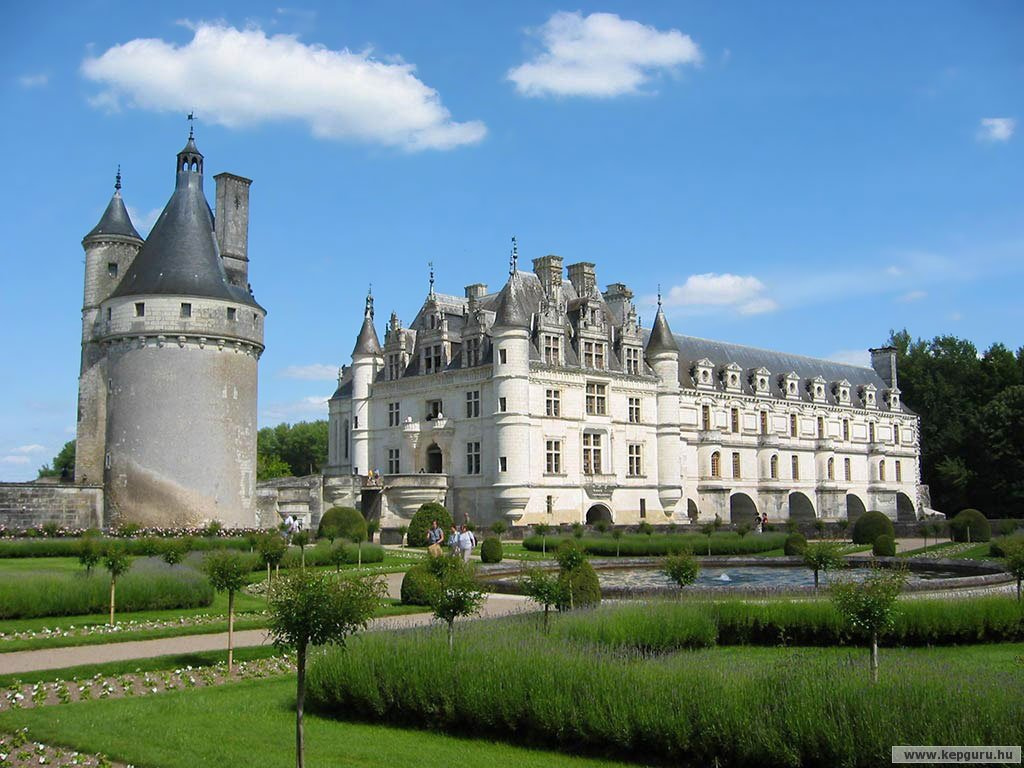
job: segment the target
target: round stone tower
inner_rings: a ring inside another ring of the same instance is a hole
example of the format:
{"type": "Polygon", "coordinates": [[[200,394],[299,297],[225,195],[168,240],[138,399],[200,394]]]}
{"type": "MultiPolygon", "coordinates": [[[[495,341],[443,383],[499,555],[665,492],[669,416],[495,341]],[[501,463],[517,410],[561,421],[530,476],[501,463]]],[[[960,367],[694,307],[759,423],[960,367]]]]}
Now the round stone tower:
{"type": "Polygon", "coordinates": [[[658,308],[645,351],[647,360],[659,379],[657,402],[657,452],[658,460],[659,498],[666,514],[673,514],[682,495],[679,393],[679,347],[672,334],[662,308],[659,290],[658,308]]]}
{"type": "Polygon", "coordinates": [[[151,232],[116,287],[99,307],[97,336],[105,359],[106,415],[104,470],[107,524],[130,522],[155,526],[186,526],[216,520],[228,526],[255,526],[257,363],[262,352],[265,312],[247,288],[245,240],[237,236],[240,228],[247,229],[248,180],[229,176],[224,183],[230,185],[236,204],[221,206],[218,193],[218,228],[233,234],[232,279],[228,277],[221,254],[221,237],[203,191],[203,159],[190,132],[187,144],[177,156],[175,190],[151,232]]]}

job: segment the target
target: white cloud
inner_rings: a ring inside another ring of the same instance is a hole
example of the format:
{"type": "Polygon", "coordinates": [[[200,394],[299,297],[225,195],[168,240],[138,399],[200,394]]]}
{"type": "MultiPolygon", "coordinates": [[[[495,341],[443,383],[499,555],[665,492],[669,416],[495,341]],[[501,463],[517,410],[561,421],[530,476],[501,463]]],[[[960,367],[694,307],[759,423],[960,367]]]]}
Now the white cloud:
{"type": "Polygon", "coordinates": [[[15,465],[22,465],[30,463],[30,457],[23,455],[9,455],[0,457],[0,463],[15,465]]]}
{"type": "Polygon", "coordinates": [[[102,85],[104,89],[89,102],[98,107],[117,110],[121,104],[154,111],[196,112],[198,117],[232,128],[281,119],[307,122],[314,137],[366,141],[413,150],[446,149],[482,141],[487,129],[481,121],[455,122],[437,92],[415,77],[415,66],[389,56],[386,62],[372,57],[370,51],[333,50],[319,44],[304,44],[294,35],[268,35],[258,27],[239,29],[220,23],[202,22],[192,25],[193,40],[181,46],[158,39],[133,39],[82,62],[83,76],[102,85]]]}
{"type": "Polygon", "coordinates": [[[13,453],[20,454],[28,454],[46,451],[45,446],[38,444],[29,444],[20,446],[14,449],[13,453]]]}
{"type": "Polygon", "coordinates": [[[904,274],[904,270],[898,266],[892,265],[885,269],[886,274],[892,277],[899,277],[904,274]]]}
{"type": "Polygon", "coordinates": [[[282,378],[312,381],[335,381],[338,377],[338,366],[315,363],[307,365],[297,365],[289,366],[280,371],[278,375],[282,378]]]}
{"type": "Polygon", "coordinates": [[[260,423],[265,426],[295,419],[309,418],[322,419],[327,419],[327,406],[328,396],[307,396],[298,400],[284,403],[275,403],[270,405],[260,413],[260,423]]]}
{"type": "Polygon", "coordinates": [[[44,73],[23,75],[18,78],[18,82],[21,87],[28,89],[44,87],[48,84],[48,75],[44,73]]]}
{"type": "Polygon", "coordinates": [[[870,367],[870,353],[866,350],[840,350],[828,355],[826,359],[841,363],[865,367],[870,367]]]}
{"type": "Polygon", "coordinates": [[[1015,118],[1003,117],[996,118],[982,118],[979,125],[978,136],[979,140],[991,142],[1006,142],[1011,138],[1015,130],[1016,122],[1015,118]]]}
{"type": "Polygon", "coordinates": [[[921,300],[927,297],[927,292],[920,290],[914,290],[899,296],[897,300],[903,303],[909,303],[921,300]]]}
{"type": "Polygon", "coordinates": [[[562,96],[611,97],[636,92],[658,72],[672,72],[681,65],[699,65],[702,57],[699,47],[690,37],[675,29],[665,31],[608,13],[594,13],[585,17],[579,12],[556,12],[540,29],[530,31],[541,40],[545,49],[534,58],[510,70],[507,75],[519,93],[528,96],[562,96]]]}
{"type": "Polygon", "coordinates": [[[162,208],[155,208],[145,213],[140,212],[138,209],[132,206],[126,206],[130,219],[138,231],[145,237],[151,229],[162,211],[162,208]]]}
{"type": "Polygon", "coordinates": [[[760,314],[777,310],[778,304],[765,294],[765,285],[755,276],[743,276],[728,274],[705,273],[689,276],[684,284],[670,288],[665,299],[665,304],[670,307],[688,307],[693,309],[706,311],[713,308],[726,308],[733,309],[744,315],[760,314]]]}

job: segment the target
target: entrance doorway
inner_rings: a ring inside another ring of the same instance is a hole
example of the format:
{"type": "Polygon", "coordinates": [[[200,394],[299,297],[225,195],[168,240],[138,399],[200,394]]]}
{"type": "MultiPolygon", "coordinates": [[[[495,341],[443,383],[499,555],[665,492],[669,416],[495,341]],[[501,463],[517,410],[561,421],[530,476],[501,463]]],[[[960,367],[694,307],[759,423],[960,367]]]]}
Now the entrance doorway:
{"type": "Polygon", "coordinates": [[[442,451],[436,443],[432,443],[427,449],[426,454],[426,473],[439,474],[443,473],[443,458],[442,451]]]}

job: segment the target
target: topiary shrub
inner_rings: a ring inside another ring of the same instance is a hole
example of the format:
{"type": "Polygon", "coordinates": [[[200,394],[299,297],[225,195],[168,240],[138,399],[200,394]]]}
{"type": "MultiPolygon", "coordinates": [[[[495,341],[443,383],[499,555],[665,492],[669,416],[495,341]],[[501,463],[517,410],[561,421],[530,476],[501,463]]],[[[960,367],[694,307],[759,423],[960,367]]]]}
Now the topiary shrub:
{"type": "Polygon", "coordinates": [[[950,532],[954,542],[988,542],[991,538],[991,528],[989,522],[979,510],[967,508],[961,511],[950,521],[950,532]]]}
{"type": "Polygon", "coordinates": [[[877,537],[872,546],[872,554],[875,556],[896,556],[896,542],[893,536],[883,534],[877,537]]]}
{"type": "Polygon", "coordinates": [[[409,547],[423,547],[427,545],[426,535],[431,526],[432,520],[437,520],[446,537],[453,522],[451,515],[443,505],[435,502],[429,502],[422,505],[410,521],[407,534],[407,543],[409,547]]]}
{"type": "Polygon", "coordinates": [[[876,539],[883,534],[894,538],[895,533],[893,524],[890,518],[876,510],[871,510],[862,514],[855,522],[852,529],[852,541],[856,544],[873,544],[876,539]]]}
{"type": "Polygon", "coordinates": [[[480,553],[482,563],[499,563],[503,558],[503,552],[500,540],[496,537],[488,537],[482,542],[480,553]]]}
{"type": "Polygon", "coordinates": [[[786,537],[784,548],[785,555],[790,556],[799,556],[803,554],[807,546],[807,542],[806,537],[799,533],[792,533],[786,537]]]}
{"type": "MultiPolygon", "coordinates": [[[[601,597],[600,583],[596,572],[588,562],[584,561],[571,570],[564,570],[559,574],[558,581],[564,595],[568,596],[571,592],[572,600],[571,604],[573,608],[578,608],[596,605],[600,603],[601,597]]],[[[562,611],[570,605],[566,604],[558,606],[562,611]]]]}
{"type": "Polygon", "coordinates": [[[320,521],[317,534],[317,538],[340,539],[348,541],[365,540],[367,536],[367,527],[366,522],[359,510],[349,507],[332,507],[323,514],[320,521]]]}
{"type": "Polygon", "coordinates": [[[401,603],[408,605],[430,606],[430,596],[439,588],[439,581],[426,564],[419,564],[409,569],[403,578],[400,591],[401,603]]]}

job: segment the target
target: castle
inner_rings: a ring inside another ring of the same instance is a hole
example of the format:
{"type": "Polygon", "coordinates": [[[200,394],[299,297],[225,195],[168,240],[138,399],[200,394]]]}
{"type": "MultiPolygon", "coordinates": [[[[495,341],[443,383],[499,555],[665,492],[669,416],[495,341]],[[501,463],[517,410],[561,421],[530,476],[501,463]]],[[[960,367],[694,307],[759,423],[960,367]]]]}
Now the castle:
{"type": "Polygon", "coordinates": [[[255,526],[257,367],[263,348],[265,311],[255,300],[248,282],[248,216],[250,179],[226,173],[216,175],[216,219],[203,191],[204,160],[190,131],[188,141],[176,158],[174,191],[145,241],[134,228],[121,195],[120,170],[113,195],[97,226],[84,237],[85,271],[76,448],[75,483],[102,485],[105,509],[101,519],[108,525],[127,522],[168,527],[194,525],[215,520],[229,526],[255,526]]]}
{"type": "Polygon", "coordinates": [[[515,525],[578,523],[659,524],[715,520],[750,523],[757,512],[773,520],[852,519],[872,508],[900,520],[916,520],[927,505],[919,478],[919,419],[900,401],[894,348],[871,349],[872,367],[868,368],[672,334],[660,301],[651,329],[641,328],[630,288],[620,282],[599,290],[595,265],[586,261],[567,266],[554,254],[534,259],[534,273],[521,272],[514,240],[508,280],[497,293],[478,283],[466,286],[463,297],[436,293],[432,274],[425,301],[408,328],[392,313],[381,345],[375,326],[373,297],[368,295],[350,366],[341,369],[338,388],[329,401],[329,458],[322,483],[326,503],[356,503],[386,530],[400,527],[424,501],[442,501],[460,518],[487,525],[499,519],[515,525]]]}

